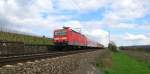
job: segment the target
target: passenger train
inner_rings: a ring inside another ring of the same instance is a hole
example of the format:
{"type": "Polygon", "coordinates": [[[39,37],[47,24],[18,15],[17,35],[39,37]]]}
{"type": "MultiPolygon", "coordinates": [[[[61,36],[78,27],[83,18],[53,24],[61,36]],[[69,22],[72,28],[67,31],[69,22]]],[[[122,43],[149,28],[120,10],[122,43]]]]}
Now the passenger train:
{"type": "Polygon", "coordinates": [[[56,48],[59,49],[67,48],[76,49],[83,48],[81,49],[88,48],[104,48],[104,46],[103,45],[93,41],[89,39],[84,35],[78,32],[73,30],[69,27],[63,27],[62,29],[58,29],[54,31],[54,37],[53,35],[54,39],[54,43],[56,48]]]}

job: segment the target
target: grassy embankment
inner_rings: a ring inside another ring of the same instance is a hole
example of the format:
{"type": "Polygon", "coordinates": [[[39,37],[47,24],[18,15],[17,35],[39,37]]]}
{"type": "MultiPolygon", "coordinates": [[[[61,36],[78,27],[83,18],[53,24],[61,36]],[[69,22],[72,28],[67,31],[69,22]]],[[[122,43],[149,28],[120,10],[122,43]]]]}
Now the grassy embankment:
{"type": "Polygon", "coordinates": [[[101,69],[104,70],[105,74],[150,74],[150,66],[149,68],[150,63],[146,63],[139,61],[136,60],[138,59],[131,57],[130,57],[127,55],[123,53],[117,52],[119,53],[112,53],[112,63],[111,67],[106,67],[105,65],[105,68],[102,64],[101,66],[102,62],[101,64],[99,61],[97,66],[101,69]]]}
{"type": "Polygon", "coordinates": [[[32,36],[20,34],[11,33],[5,32],[0,32],[0,42],[1,40],[6,41],[13,41],[24,42],[26,44],[51,44],[49,45],[53,44],[52,41],[52,39],[40,37],[32,36]]]}

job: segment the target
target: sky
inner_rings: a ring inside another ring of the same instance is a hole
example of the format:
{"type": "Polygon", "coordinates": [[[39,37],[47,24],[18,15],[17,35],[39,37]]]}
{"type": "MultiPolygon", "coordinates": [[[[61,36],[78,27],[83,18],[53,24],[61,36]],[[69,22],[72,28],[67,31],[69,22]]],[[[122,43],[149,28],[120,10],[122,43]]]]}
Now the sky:
{"type": "Polygon", "coordinates": [[[150,0],[0,0],[0,29],[5,30],[10,30],[8,29],[14,30],[42,36],[43,35],[53,38],[53,31],[56,29],[62,28],[63,26],[67,26],[77,31],[81,28],[81,33],[85,34],[87,36],[92,40],[96,41],[105,45],[107,45],[109,40],[109,34],[110,36],[110,40],[115,42],[118,46],[139,45],[149,45],[150,43],[150,0]]]}

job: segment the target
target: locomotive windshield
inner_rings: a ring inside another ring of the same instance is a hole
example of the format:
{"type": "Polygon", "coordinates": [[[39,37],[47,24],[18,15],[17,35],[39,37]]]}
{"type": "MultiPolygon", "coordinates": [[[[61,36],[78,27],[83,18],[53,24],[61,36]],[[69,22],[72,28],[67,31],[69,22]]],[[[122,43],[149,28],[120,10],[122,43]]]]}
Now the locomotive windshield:
{"type": "Polygon", "coordinates": [[[66,31],[65,30],[61,30],[59,31],[55,31],[55,35],[66,35],[66,31]]]}

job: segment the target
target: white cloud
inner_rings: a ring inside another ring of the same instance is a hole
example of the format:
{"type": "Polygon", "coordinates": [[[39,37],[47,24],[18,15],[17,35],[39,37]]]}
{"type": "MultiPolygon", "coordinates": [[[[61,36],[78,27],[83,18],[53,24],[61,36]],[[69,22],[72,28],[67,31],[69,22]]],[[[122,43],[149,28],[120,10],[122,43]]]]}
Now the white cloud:
{"type": "MultiPolygon", "coordinates": [[[[108,36],[108,32],[102,29],[104,27],[109,27],[109,29],[115,28],[116,29],[144,29],[149,30],[150,28],[150,24],[149,22],[140,24],[136,24],[124,23],[128,20],[131,20],[144,17],[145,15],[150,14],[150,0],[58,0],[56,4],[57,6],[54,5],[53,0],[0,0],[0,27],[5,25],[5,27],[11,27],[12,29],[16,29],[22,31],[31,32],[42,35],[43,34],[39,34],[43,32],[48,32],[47,36],[52,36],[54,28],[55,29],[60,28],[63,26],[68,26],[74,28],[81,28],[83,33],[86,34],[90,35],[91,38],[95,39],[99,42],[104,43],[102,44],[107,44],[108,36]],[[74,16],[67,16],[63,14],[56,14],[63,11],[64,13],[68,11],[74,11],[78,14],[82,13],[83,14],[87,12],[94,11],[100,9],[100,8],[104,8],[105,14],[104,12],[104,16],[102,20],[90,21],[82,21],[75,19],[70,19],[75,16],[72,14],[74,16]],[[48,14],[49,15],[45,18],[44,18],[40,16],[45,15],[44,13],[48,14]],[[63,10],[68,10],[66,11],[63,10]],[[66,20],[64,21],[61,20],[66,20]],[[41,31],[39,32],[36,31],[41,31]]],[[[130,44],[135,43],[137,42],[132,42],[138,40],[139,44],[142,43],[149,43],[150,42],[148,37],[142,34],[138,35],[136,35],[128,33],[123,38],[122,36],[117,39],[115,39],[115,41],[124,40],[130,41],[129,45],[130,44]]]]}
{"type": "Polygon", "coordinates": [[[121,29],[132,29],[136,27],[138,25],[134,24],[130,24],[126,23],[128,24],[124,23],[116,23],[118,24],[114,24],[110,25],[111,28],[115,28],[118,29],[116,28],[121,29]]]}
{"type": "Polygon", "coordinates": [[[136,34],[126,33],[126,34],[119,37],[120,38],[117,38],[123,42],[119,45],[126,45],[124,46],[131,45],[149,45],[150,43],[150,39],[147,35],[141,34],[136,34]]]}
{"type": "Polygon", "coordinates": [[[93,30],[88,30],[83,33],[85,34],[90,37],[88,38],[94,41],[98,42],[105,45],[106,47],[107,45],[109,40],[108,37],[108,32],[104,30],[100,29],[91,29],[93,30]]]}
{"type": "Polygon", "coordinates": [[[64,25],[65,26],[73,28],[82,28],[82,26],[80,22],[81,21],[73,20],[71,21],[65,22],[64,25]]]}
{"type": "Polygon", "coordinates": [[[59,0],[58,3],[58,7],[62,10],[74,10],[80,12],[82,12],[92,10],[96,10],[104,6],[109,2],[105,0],[87,0],[89,1],[85,0],[59,0]]]}
{"type": "Polygon", "coordinates": [[[150,3],[150,1],[146,0],[112,0],[112,6],[111,6],[113,14],[115,14],[120,17],[124,19],[128,19],[137,18],[143,17],[144,15],[149,13],[150,7],[149,9],[148,3],[150,3]]]}
{"type": "Polygon", "coordinates": [[[113,24],[109,24],[107,25],[111,28],[120,29],[134,29],[145,30],[149,30],[150,29],[150,25],[148,24],[137,24],[123,23],[119,23],[119,22],[115,24],[111,23],[113,24]]]}
{"type": "Polygon", "coordinates": [[[149,45],[150,43],[150,36],[149,38],[150,35],[146,34],[136,34],[128,33],[124,33],[126,34],[121,34],[117,35],[119,34],[115,35],[111,35],[111,39],[113,42],[114,40],[116,44],[117,43],[118,46],[124,46],[137,45],[149,45]]]}
{"type": "Polygon", "coordinates": [[[1,0],[0,3],[0,13],[1,17],[0,21],[3,20],[7,21],[5,22],[0,24],[1,26],[2,24],[2,28],[5,24],[6,27],[15,26],[11,28],[8,29],[13,29],[23,31],[32,32],[34,32],[30,30],[32,30],[36,28],[37,30],[37,28],[42,30],[43,29],[48,29],[50,27],[51,29],[51,27],[56,25],[57,27],[58,23],[57,24],[56,20],[67,19],[65,16],[61,15],[60,16],[52,15],[48,16],[47,19],[43,19],[40,14],[42,12],[48,12],[46,13],[53,11],[53,7],[52,2],[51,0],[22,0],[1,0]],[[29,31],[27,31],[28,29],[29,31]]]}
{"type": "Polygon", "coordinates": [[[108,11],[107,9],[105,15],[104,13],[104,18],[102,19],[102,23],[108,25],[108,27],[112,28],[116,28],[116,29],[120,28],[127,29],[132,29],[136,27],[140,29],[141,29],[145,26],[149,27],[148,26],[149,23],[148,22],[146,23],[147,25],[138,24],[134,24],[126,23],[128,21],[139,18],[142,18],[149,14],[150,14],[150,0],[111,0],[110,3],[109,8],[108,6],[108,11]]]}
{"type": "Polygon", "coordinates": [[[0,2],[1,3],[3,3],[2,8],[1,6],[2,10],[0,10],[1,14],[3,14],[7,17],[14,17],[22,20],[26,19],[30,19],[28,18],[32,19],[37,18],[39,17],[39,13],[41,12],[45,12],[43,11],[47,12],[51,11],[53,7],[51,0],[39,0],[33,1],[35,0],[8,0],[6,1],[4,0],[0,2]]]}
{"type": "Polygon", "coordinates": [[[126,33],[126,35],[124,37],[125,40],[133,41],[138,40],[142,40],[149,39],[144,35],[140,34],[136,35],[128,33],[126,33]]]}
{"type": "Polygon", "coordinates": [[[138,28],[143,29],[148,29],[146,30],[150,29],[150,23],[148,24],[142,24],[138,26],[138,28]]]}

